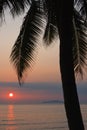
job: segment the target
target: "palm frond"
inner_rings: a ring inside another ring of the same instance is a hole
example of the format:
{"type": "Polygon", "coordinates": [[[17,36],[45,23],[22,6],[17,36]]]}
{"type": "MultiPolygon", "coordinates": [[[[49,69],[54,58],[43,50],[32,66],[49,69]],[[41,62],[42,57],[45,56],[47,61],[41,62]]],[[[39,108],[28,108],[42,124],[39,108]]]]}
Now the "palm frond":
{"type": "Polygon", "coordinates": [[[13,63],[16,69],[18,77],[19,83],[20,83],[23,76],[24,71],[28,68],[26,67],[30,67],[32,62],[34,59],[34,53],[36,46],[37,48],[37,44],[39,41],[40,36],[41,38],[41,34],[43,30],[44,20],[44,15],[42,9],[40,9],[40,3],[36,2],[33,2],[25,18],[24,17],[24,21],[19,35],[13,47],[11,55],[11,60],[13,63]]]}
{"type": "Polygon", "coordinates": [[[87,4],[86,0],[74,0],[74,16],[73,20],[74,34],[73,39],[74,37],[73,42],[74,40],[73,45],[73,53],[74,65],[74,69],[76,73],[77,76],[78,72],[82,77],[84,73],[84,69],[87,68],[87,4]]]}
{"type": "Polygon", "coordinates": [[[46,27],[43,39],[44,39],[44,42],[47,46],[51,44],[52,42],[53,44],[54,39],[55,41],[58,35],[57,28],[55,26],[48,22],[46,27]]]}
{"type": "Polygon", "coordinates": [[[47,23],[44,34],[43,38],[44,42],[46,45],[50,45],[56,38],[58,35],[57,26],[56,21],[55,8],[55,2],[52,1],[54,0],[48,0],[50,1],[46,0],[45,1],[45,6],[46,4],[45,9],[45,10],[47,18],[47,23]]]}
{"type": "Polygon", "coordinates": [[[73,46],[73,53],[74,65],[74,69],[77,75],[78,73],[81,74],[82,77],[83,75],[85,67],[86,69],[87,67],[87,24],[85,20],[84,22],[84,19],[80,16],[82,15],[77,15],[77,13],[75,14],[74,15],[73,23],[74,27],[74,37],[73,41],[74,39],[73,46]]]}
{"type": "Polygon", "coordinates": [[[78,16],[79,14],[80,18],[81,16],[84,21],[87,20],[87,1],[85,0],[74,0],[74,6],[75,14],[76,12],[78,16]]]}
{"type": "Polygon", "coordinates": [[[9,8],[10,11],[13,16],[16,14],[18,15],[18,14],[22,13],[25,9],[26,6],[31,4],[32,0],[0,0],[0,17],[2,17],[6,8],[9,8]]]}

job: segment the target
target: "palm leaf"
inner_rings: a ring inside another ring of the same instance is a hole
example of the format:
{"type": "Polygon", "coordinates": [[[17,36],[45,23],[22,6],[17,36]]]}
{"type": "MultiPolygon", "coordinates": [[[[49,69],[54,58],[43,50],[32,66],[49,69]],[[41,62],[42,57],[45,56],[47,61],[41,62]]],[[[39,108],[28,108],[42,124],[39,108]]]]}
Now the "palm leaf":
{"type": "Polygon", "coordinates": [[[4,14],[4,10],[7,8],[9,8],[10,11],[13,16],[16,14],[18,15],[18,14],[22,13],[25,9],[25,7],[31,4],[31,0],[0,0],[0,16],[1,18],[4,14]]]}
{"type": "Polygon", "coordinates": [[[44,42],[46,45],[51,45],[49,44],[53,43],[53,41],[57,38],[58,34],[56,21],[55,8],[55,4],[53,3],[56,3],[52,1],[54,0],[48,0],[50,1],[46,0],[44,1],[46,2],[44,2],[46,6],[45,5],[45,10],[47,18],[47,23],[44,34],[43,38],[44,42]]]}
{"type": "Polygon", "coordinates": [[[83,77],[84,69],[87,68],[87,27],[86,16],[86,12],[85,12],[83,17],[82,13],[83,14],[82,12],[81,14],[82,10],[81,8],[78,13],[77,10],[75,10],[74,15],[73,23],[74,27],[74,39],[72,40],[74,40],[73,44],[74,42],[73,47],[73,53],[74,65],[74,69],[77,75],[78,73],[81,74],[83,77]]]}
{"type": "Polygon", "coordinates": [[[76,14],[77,12],[77,15],[81,16],[83,20],[87,20],[87,1],[85,0],[74,0],[74,9],[76,14]]]}
{"type": "Polygon", "coordinates": [[[39,38],[41,37],[41,34],[43,30],[43,28],[44,20],[43,22],[44,16],[42,10],[41,8],[40,10],[40,3],[36,2],[33,2],[25,18],[24,17],[24,21],[19,35],[13,47],[11,55],[11,60],[13,63],[16,69],[18,77],[19,83],[20,83],[23,76],[24,71],[28,68],[26,67],[30,67],[32,62],[34,59],[34,52],[38,42],[39,42],[39,38]]]}
{"type": "Polygon", "coordinates": [[[43,37],[45,45],[47,45],[47,46],[51,44],[52,42],[53,44],[54,39],[55,41],[58,35],[57,28],[55,26],[48,22],[45,30],[44,37],[43,37]]]}

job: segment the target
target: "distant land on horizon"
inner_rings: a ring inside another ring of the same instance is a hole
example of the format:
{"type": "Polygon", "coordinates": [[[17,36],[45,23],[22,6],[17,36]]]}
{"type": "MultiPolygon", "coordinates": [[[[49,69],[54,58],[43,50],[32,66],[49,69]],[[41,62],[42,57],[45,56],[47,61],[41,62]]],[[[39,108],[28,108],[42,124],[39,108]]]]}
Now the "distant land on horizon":
{"type": "MultiPolygon", "coordinates": [[[[40,105],[38,104],[43,105],[53,105],[58,104],[59,105],[64,104],[64,101],[58,100],[48,100],[48,101],[34,102],[27,102],[23,103],[25,102],[21,103],[23,102],[15,103],[17,102],[11,103],[5,103],[1,102],[3,103],[0,102],[0,105],[40,105]]],[[[80,102],[80,105],[87,105],[87,103],[85,102],[80,102]]]]}
{"type": "MultiPolygon", "coordinates": [[[[48,83],[50,82],[46,83],[38,83],[40,82],[34,83],[36,82],[32,83],[25,83],[20,87],[18,83],[19,82],[0,82],[0,104],[54,104],[58,103],[56,104],[64,103],[63,98],[62,84],[60,83],[48,83]],[[13,92],[16,97],[11,100],[8,98],[8,94],[9,92],[13,92]]],[[[80,104],[87,104],[87,82],[82,82],[84,83],[78,83],[77,86],[78,94],[80,102],[80,104]]]]}
{"type": "Polygon", "coordinates": [[[0,103],[1,106],[2,104],[5,105],[5,104],[8,105],[12,105],[10,104],[15,105],[21,105],[34,104],[63,104],[65,102],[58,100],[60,101],[56,100],[48,100],[50,101],[45,101],[37,102],[33,102],[21,103],[23,102],[15,103],[17,102],[11,103],[0,103]]]}
{"type": "Polygon", "coordinates": [[[43,101],[42,104],[61,104],[65,103],[61,100],[50,100],[46,101],[43,101]]]}

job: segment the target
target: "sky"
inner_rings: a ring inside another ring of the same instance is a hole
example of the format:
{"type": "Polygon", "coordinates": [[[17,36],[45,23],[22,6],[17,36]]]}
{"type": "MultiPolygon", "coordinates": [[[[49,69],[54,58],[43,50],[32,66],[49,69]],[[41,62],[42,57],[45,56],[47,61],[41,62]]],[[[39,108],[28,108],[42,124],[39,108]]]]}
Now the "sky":
{"type": "Polygon", "coordinates": [[[58,88],[58,84],[54,83],[25,83],[24,86],[20,87],[19,87],[17,83],[1,83],[0,86],[0,103],[14,103],[18,104],[19,102],[19,104],[24,103],[22,104],[31,103],[41,103],[47,101],[57,101],[55,100],[63,101],[61,87],[59,86],[58,88]],[[13,93],[15,95],[11,98],[9,98],[9,93],[13,93]]]}
{"type": "MultiPolygon", "coordinates": [[[[56,81],[60,80],[59,73],[59,66],[58,61],[59,63],[58,52],[58,47],[59,42],[58,42],[46,48],[47,47],[43,46],[43,43],[40,43],[40,44],[37,51],[37,56],[35,56],[35,61],[32,68],[32,71],[28,69],[27,73],[25,75],[25,82],[49,82],[47,81],[58,82],[56,81]]],[[[0,28],[0,58],[1,62],[0,67],[0,80],[4,82],[12,82],[17,81],[17,78],[15,70],[13,66],[10,61],[10,58],[9,58],[13,44],[15,43],[17,36],[18,36],[22,21],[23,21],[23,16],[17,17],[14,19],[12,19],[7,13],[5,24],[4,22],[0,28]],[[9,73],[9,77],[8,75],[9,73]]]]}
{"type": "Polygon", "coordinates": [[[23,20],[24,15],[19,16],[14,19],[8,14],[8,10],[6,13],[5,20],[5,21],[0,27],[0,84],[0,103],[12,103],[10,102],[23,103],[26,99],[26,103],[32,101],[33,103],[35,99],[36,103],[37,101],[44,100],[54,100],[58,99],[58,96],[56,91],[56,87],[54,87],[52,89],[54,88],[54,93],[51,89],[52,86],[51,84],[51,83],[55,86],[56,83],[60,82],[60,76],[59,63],[59,59],[58,55],[59,51],[58,52],[59,46],[59,41],[58,41],[50,46],[50,47],[43,46],[43,42],[38,45],[37,56],[35,56],[35,61],[31,69],[28,69],[24,76],[24,82],[30,83],[34,83],[32,91],[30,91],[30,86],[29,84],[29,88],[23,85],[25,87],[20,88],[18,84],[14,87],[14,83],[17,83],[18,81],[15,69],[10,61],[10,55],[12,47],[15,42],[20,30],[21,25],[23,20]],[[14,98],[11,100],[9,100],[9,96],[8,96],[10,92],[13,92],[14,94],[14,98]],[[37,83],[41,83],[39,84],[39,88],[42,86],[40,90],[38,89],[37,83]],[[47,91],[45,91],[44,87],[46,87],[47,86],[47,87],[47,91]],[[49,83],[49,85],[47,85],[43,84],[45,83],[49,83]],[[7,83],[12,83],[11,85],[7,83]],[[34,87],[37,86],[36,89],[34,87]],[[51,86],[51,87],[49,87],[48,86],[51,86]]]}
{"type": "MultiPolygon", "coordinates": [[[[37,56],[35,56],[35,60],[36,59],[33,65],[31,71],[29,68],[27,71],[24,77],[24,82],[25,82],[22,87],[19,87],[18,82],[18,81],[15,69],[10,61],[10,55],[13,44],[14,44],[19,33],[19,32],[24,15],[20,16],[19,16],[14,19],[9,15],[8,14],[8,10],[6,13],[5,21],[0,28],[0,103],[24,103],[39,102],[51,100],[62,100],[63,102],[63,94],[62,92],[60,71],[59,64],[59,41],[57,41],[49,47],[43,46],[43,43],[40,43],[37,52],[37,56]],[[14,92],[14,96],[11,100],[8,96],[10,92],[14,92]]],[[[87,100],[86,91],[87,93],[86,82],[83,86],[83,84],[79,84],[78,91],[80,95],[80,98],[81,102],[86,102],[87,100]]]]}

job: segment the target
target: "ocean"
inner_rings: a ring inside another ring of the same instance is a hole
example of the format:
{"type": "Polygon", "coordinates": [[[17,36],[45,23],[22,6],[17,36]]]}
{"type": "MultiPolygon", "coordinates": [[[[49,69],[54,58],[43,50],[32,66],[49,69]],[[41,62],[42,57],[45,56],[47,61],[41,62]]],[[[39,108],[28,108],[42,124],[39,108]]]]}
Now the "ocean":
{"type": "MultiPolygon", "coordinates": [[[[32,105],[0,105],[0,130],[68,130],[67,119],[66,120],[65,112],[63,104],[41,104],[35,105],[36,104],[32,105]]],[[[85,128],[86,130],[87,128],[87,105],[81,105],[81,108],[84,122],[85,128]]]]}

